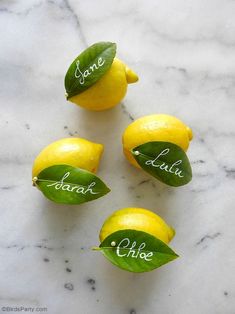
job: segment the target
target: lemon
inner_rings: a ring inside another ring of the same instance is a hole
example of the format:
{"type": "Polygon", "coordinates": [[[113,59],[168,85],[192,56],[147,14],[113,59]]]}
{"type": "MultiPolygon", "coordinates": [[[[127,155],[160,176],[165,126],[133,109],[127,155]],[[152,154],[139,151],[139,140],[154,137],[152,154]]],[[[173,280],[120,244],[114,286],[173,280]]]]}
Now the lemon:
{"type": "Polygon", "coordinates": [[[54,165],[64,164],[84,169],[91,172],[96,173],[103,150],[103,145],[91,142],[85,139],[79,138],[65,138],[54,142],[49,145],[43,149],[35,159],[32,171],[32,176],[35,177],[44,169],[54,165]]]}
{"type": "Polygon", "coordinates": [[[140,208],[124,208],[114,212],[104,223],[101,229],[99,237],[101,242],[108,236],[113,233],[120,230],[131,229],[148,233],[163,241],[164,243],[168,243],[174,237],[175,233],[174,229],[166,224],[162,218],[154,213],[146,209],[140,208]]]}
{"type": "Polygon", "coordinates": [[[185,151],[188,149],[189,143],[193,136],[192,130],[180,120],[173,116],[164,114],[156,114],[142,117],[138,119],[129,125],[126,129],[123,134],[122,140],[123,146],[123,151],[125,155],[129,162],[138,168],[140,167],[132,155],[131,150],[136,147],[145,143],[153,141],[163,141],[172,143],[177,145],[185,151]]]}
{"type": "Polygon", "coordinates": [[[83,92],[68,99],[70,101],[87,109],[95,111],[100,111],[108,109],[113,107],[119,103],[124,97],[126,93],[127,89],[127,84],[132,83],[138,81],[138,76],[121,61],[115,57],[114,60],[109,70],[93,85],[83,92]]]}

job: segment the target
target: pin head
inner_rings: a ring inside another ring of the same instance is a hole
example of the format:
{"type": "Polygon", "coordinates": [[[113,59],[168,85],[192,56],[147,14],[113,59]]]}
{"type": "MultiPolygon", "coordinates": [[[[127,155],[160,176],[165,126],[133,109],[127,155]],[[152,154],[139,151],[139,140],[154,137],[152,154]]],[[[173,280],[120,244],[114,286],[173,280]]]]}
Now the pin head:
{"type": "Polygon", "coordinates": [[[32,181],[32,185],[35,186],[36,186],[36,183],[38,179],[37,177],[33,177],[32,181]]]}

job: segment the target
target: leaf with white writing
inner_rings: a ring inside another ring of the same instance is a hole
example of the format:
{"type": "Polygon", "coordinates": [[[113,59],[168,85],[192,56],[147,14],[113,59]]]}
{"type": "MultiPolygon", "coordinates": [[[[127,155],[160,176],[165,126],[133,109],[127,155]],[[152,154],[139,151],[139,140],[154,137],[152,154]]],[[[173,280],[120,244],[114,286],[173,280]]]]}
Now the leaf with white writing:
{"type": "Polygon", "coordinates": [[[95,44],[94,44],[81,53],[73,62],[70,66],[66,74],[65,79],[65,87],[68,100],[71,97],[81,93],[87,89],[95,83],[108,71],[112,64],[116,53],[116,44],[109,42],[100,42],[95,44]]]}
{"type": "Polygon", "coordinates": [[[59,203],[70,204],[79,204],[93,200],[103,196],[103,195],[107,194],[110,190],[104,183],[103,181],[92,173],[88,171],[78,168],[73,167],[68,165],[56,165],[49,167],[40,172],[36,179],[33,179],[34,183],[42,192],[46,197],[52,201],[59,203]]]}
{"type": "Polygon", "coordinates": [[[174,251],[163,242],[157,238],[145,232],[129,229],[125,230],[122,230],[115,232],[110,235],[100,244],[99,248],[106,257],[115,265],[125,270],[132,272],[145,272],[150,271],[163,265],[177,258],[178,256],[174,251]]]}
{"type": "Polygon", "coordinates": [[[164,183],[168,185],[176,187],[184,185],[191,181],[192,177],[192,171],[190,163],[187,156],[183,150],[178,146],[174,144],[169,142],[153,141],[154,142],[149,142],[134,148],[132,151],[132,154],[139,165],[144,170],[164,183]]]}

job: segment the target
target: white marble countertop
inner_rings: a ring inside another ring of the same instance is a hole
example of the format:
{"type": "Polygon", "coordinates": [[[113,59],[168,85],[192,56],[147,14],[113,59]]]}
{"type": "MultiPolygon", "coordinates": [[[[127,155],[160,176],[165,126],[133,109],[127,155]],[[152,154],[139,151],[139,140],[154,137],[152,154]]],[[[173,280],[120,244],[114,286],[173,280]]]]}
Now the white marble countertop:
{"type": "Polygon", "coordinates": [[[50,314],[235,314],[234,261],[234,205],[235,201],[234,184],[235,177],[234,154],[235,126],[234,122],[235,76],[235,2],[230,0],[121,1],[33,0],[0,0],[0,36],[1,40],[0,59],[0,113],[1,133],[0,165],[1,169],[0,186],[1,199],[0,212],[0,304],[2,313],[13,312],[8,307],[46,308],[50,314]],[[67,206],[57,205],[45,199],[40,192],[31,186],[31,166],[35,157],[42,148],[54,140],[71,136],[79,136],[105,144],[105,150],[99,174],[112,189],[112,193],[96,201],[80,206],[67,206]],[[149,273],[134,274],[123,271],[113,266],[100,254],[89,249],[94,245],[99,245],[98,232],[105,218],[117,209],[130,206],[145,207],[158,213],[177,230],[171,245],[181,257],[177,260],[149,273]],[[165,186],[129,165],[122,155],[121,136],[124,129],[133,119],[152,113],[166,113],[175,115],[192,127],[195,136],[188,152],[193,168],[194,177],[192,182],[184,187],[175,189],[165,186]],[[131,86],[123,103],[112,110],[100,113],[88,112],[66,101],[64,97],[64,75],[70,62],[88,45],[103,40],[116,42],[118,46],[117,55],[139,74],[140,82],[131,86]]]}

